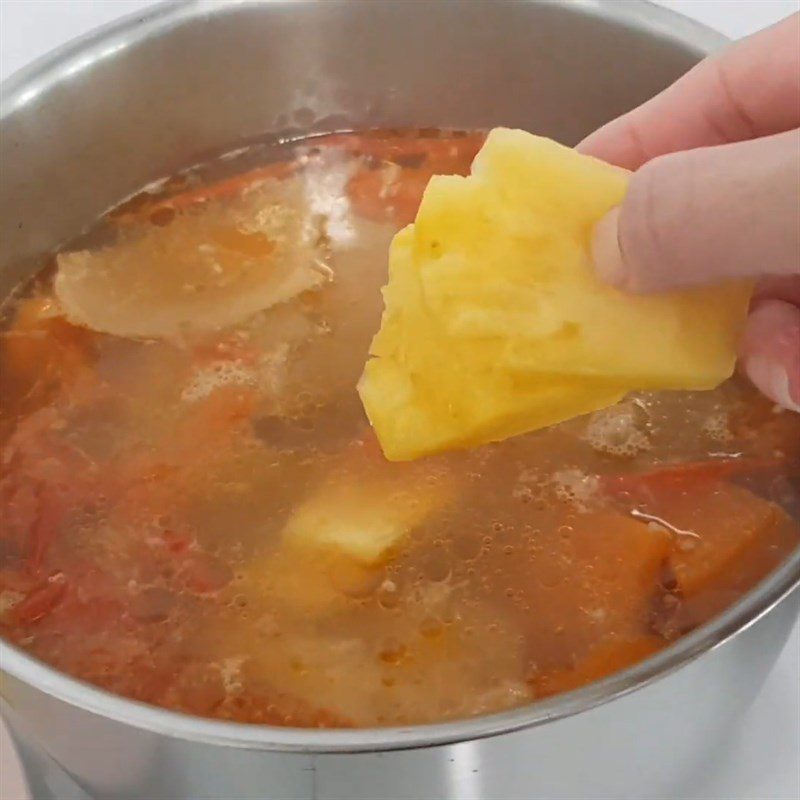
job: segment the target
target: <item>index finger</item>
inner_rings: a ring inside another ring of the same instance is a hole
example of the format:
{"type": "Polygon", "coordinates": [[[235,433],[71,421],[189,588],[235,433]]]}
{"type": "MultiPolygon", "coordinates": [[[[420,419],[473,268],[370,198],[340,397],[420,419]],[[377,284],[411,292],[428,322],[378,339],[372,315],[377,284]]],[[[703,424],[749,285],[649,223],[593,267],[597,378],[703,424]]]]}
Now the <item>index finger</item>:
{"type": "Polygon", "coordinates": [[[787,131],[800,126],[800,14],[795,14],[773,26],[731,45],[720,53],[706,59],[661,93],[637,108],[602,127],[577,145],[580,151],[633,171],[655,157],[672,152],[745,140],[787,131]]]}

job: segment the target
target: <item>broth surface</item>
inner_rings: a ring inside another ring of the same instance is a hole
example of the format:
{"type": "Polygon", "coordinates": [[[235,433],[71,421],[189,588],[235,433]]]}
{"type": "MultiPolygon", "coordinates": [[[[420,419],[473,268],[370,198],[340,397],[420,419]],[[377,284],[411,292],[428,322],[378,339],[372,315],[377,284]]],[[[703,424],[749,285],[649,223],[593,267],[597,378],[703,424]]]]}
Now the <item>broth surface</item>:
{"type": "Polygon", "coordinates": [[[431,174],[466,172],[483,139],[481,134],[432,131],[381,131],[320,137],[283,145],[257,146],[165,181],[115,209],[7,303],[1,339],[0,630],[5,638],[70,675],[134,699],[195,714],[255,723],[322,727],[404,725],[494,712],[583,685],[650,655],[718,613],[776,566],[800,542],[800,416],[778,411],[738,378],[709,393],[643,393],[584,418],[494,445],[405,464],[384,461],[354,390],[380,319],[388,246],[394,232],[411,220],[431,174]]]}

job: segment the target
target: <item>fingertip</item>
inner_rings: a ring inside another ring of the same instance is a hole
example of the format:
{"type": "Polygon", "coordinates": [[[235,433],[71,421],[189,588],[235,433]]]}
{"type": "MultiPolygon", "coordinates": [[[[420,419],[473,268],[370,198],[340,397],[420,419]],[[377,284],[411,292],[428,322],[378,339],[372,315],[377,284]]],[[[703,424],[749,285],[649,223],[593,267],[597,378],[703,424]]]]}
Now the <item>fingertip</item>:
{"type": "Polygon", "coordinates": [[[753,384],[765,395],[782,407],[800,413],[800,309],[787,303],[776,300],[768,300],[759,304],[750,315],[741,344],[741,359],[746,374],[753,384]]]}
{"type": "Polygon", "coordinates": [[[791,383],[788,373],[782,364],[763,356],[755,356],[746,360],[744,364],[745,372],[752,383],[761,393],[783,408],[800,414],[800,403],[793,398],[791,391],[791,383]]]}
{"type": "Polygon", "coordinates": [[[602,281],[618,288],[625,288],[626,280],[626,268],[619,242],[618,230],[620,213],[619,208],[615,208],[599,221],[593,230],[591,246],[592,259],[596,273],[602,281]]]}

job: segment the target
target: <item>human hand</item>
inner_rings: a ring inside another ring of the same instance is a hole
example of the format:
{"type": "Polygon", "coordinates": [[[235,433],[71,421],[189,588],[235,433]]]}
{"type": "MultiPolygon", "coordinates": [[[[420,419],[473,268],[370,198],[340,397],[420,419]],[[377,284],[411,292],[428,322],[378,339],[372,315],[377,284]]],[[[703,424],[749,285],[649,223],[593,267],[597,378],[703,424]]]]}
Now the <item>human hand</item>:
{"type": "Polygon", "coordinates": [[[602,279],[631,292],[653,292],[738,278],[759,278],[740,349],[740,362],[752,382],[776,403],[800,413],[800,17],[799,13],[708,58],[655,98],[598,130],[577,146],[580,151],[635,171],[625,201],[596,226],[593,258],[602,279]]]}

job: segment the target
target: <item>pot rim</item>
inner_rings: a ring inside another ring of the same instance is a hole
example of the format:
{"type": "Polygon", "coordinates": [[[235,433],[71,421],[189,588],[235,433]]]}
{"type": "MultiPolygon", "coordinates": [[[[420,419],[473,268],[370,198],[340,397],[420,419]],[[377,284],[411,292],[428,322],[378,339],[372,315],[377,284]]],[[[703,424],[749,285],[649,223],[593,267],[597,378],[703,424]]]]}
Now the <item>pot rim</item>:
{"type": "MultiPolygon", "coordinates": [[[[331,730],[289,728],[238,723],[196,717],[130,700],[63,674],[5,641],[0,640],[0,669],[9,675],[77,708],[151,732],[208,744],[252,749],[308,753],[375,752],[421,748],[484,738],[533,727],[574,715],[628,694],[667,675],[717,647],[755,623],[800,584],[800,546],[783,565],[718,617],[654,656],[588,686],[522,707],[496,714],[435,724],[401,727],[331,730]]],[[[0,121],[79,71],[153,35],[162,35],[191,18],[210,15],[244,5],[282,5],[286,0],[173,0],[125,17],[74,40],[20,69],[0,84],[0,121]]],[[[573,0],[570,12],[604,17],[618,24],[676,40],[705,54],[728,41],[723,35],[681,15],[645,0],[573,0]]],[[[543,0],[554,5],[559,0],[543,0]]]]}

